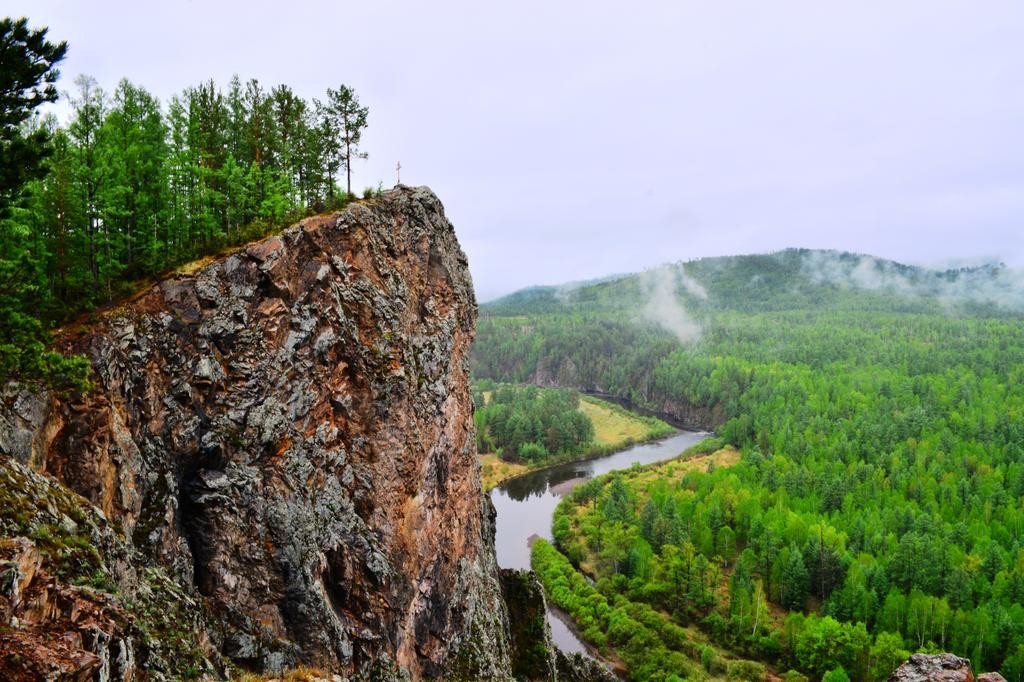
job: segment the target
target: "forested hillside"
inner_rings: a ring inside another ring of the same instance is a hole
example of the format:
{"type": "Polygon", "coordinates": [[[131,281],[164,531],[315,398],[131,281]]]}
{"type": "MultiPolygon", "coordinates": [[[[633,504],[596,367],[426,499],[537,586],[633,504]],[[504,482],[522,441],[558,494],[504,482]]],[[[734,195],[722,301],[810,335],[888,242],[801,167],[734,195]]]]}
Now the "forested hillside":
{"type": "Polygon", "coordinates": [[[765,256],[707,259],[573,290],[537,289],[484,306],[474,358],[476,376],[604,390],[656,409],[676,409],[703,416],[722,438],[742,449],[742,461],[735,466],[616,489],[624,504],[608,504],[608,488],[574,528],[555,529],[563,550],[577,563],[604,556],[605,560],[587,564],[610,599],[617,594],[664,608],[680,624],[697,623],[720,643],[781,667],[796,667],[816,678],[840,664],[853,679],[878,679],[885,671],[871,664],[872,646],[900,650],[949,650],[971,658],[979,668],[999,668],[1009,680],[1024,679],[1024,330],[1015,273],[999,266],[938,272],[847,254],[791,251],[765,256]],[[721,568],[723,589],[703,599],[680,593],[671,569],[680,556],[700,556],[721,568]],[[767,627],[759,615],[758,598],[787,611],[767,627]],[[607,554],[610,538],[623,554],[612,561],[607,554]],[[830,639],[846,644],[820,649],[812,644],[830,639]],[[692,334],[672,333],[682,318],[692,334]]]}

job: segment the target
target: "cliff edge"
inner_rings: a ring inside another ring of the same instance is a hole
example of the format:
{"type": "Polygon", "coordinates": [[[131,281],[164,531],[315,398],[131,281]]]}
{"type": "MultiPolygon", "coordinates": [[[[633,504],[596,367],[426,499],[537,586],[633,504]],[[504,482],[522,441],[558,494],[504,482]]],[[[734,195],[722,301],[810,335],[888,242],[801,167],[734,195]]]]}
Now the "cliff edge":
{"type": "Polygon", "coordinates": [[[76,657],[100,679],[139,679],[227,673],[234,667],[275,671],[301,663],[360,678],[434,677],[455,669],[472,678],[504,679],[510,674],[509,634],[493,547],[493,510],[481,492],[468,385],[468,352],[475,332],[476,304],[465,257],[438,199],[428,189],[400,187],[337,214],[311,219],[192,271],[166,279],[95,323],[64,331],[58,343],[68,352],[85,353],[93,361],[95,390],[71,398],[6,389],[0,409],[0,492],[9,500],[0,516],[6,546],[0,547],[0,617],[22,638],[1,643],[23,663],[54,634],[66,642],[65,662],[76,657]],[[179,661],[143,610],[162,623],[173,604],[185,657],[179,661]],[[76,617],[90,609],[60,606],[82,599],[99,614],[89,624],[76,617]],[[61,563],[76,546],[85,558],[69,567],[61,563]],[[47,497],[50,488],[59,489],[58,503],[47,497]]]}

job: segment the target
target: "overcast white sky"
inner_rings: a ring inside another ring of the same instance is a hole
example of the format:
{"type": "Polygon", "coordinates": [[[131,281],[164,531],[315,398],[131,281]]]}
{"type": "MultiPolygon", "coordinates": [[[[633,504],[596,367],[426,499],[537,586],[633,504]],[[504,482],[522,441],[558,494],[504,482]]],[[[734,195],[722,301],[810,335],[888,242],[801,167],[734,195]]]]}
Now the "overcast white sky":
{"type": "Polygon", "coordinates": [[[394,165],[401,160],[403,183],[429,185],[441,196],[469,258],[481,301],[532,284],[579,280],[697,256],[757,252],[795,246],[846,249],[910,262],[934,264],[995,258],[1024,268],[1024,4],[1018,0],[785,1],[563,2],[331,1],[248,2],[0,0],[2,15],[25,15],[71,45],[61,83],[69,90],[76,74],[89,73],[110,90],[125,76],[165,99],[209,77],[225,85],[233,73],[271,85],[284,81],[308,99],[342,83],[353,85],[371,112],[363,147],[371,156],[354,170],[358,187],[395,182],[394,165]]]}

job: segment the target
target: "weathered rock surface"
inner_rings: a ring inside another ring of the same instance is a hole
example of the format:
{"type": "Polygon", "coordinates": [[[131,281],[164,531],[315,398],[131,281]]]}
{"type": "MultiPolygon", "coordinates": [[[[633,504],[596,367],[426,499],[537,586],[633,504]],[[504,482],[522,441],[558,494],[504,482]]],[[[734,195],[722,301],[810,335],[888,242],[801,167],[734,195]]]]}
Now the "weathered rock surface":
{"type": "MultiPolygon", "coordinates": [[[[432,677],[457,669],[472,679],[506,679],[511,671],[507,622],[493,549],[493,512],[481,492],[468,385],[467,356],[474,333],[476,307],[466,261],[438,199],[427,189],[401,188],[332,216],[314,218],[191,272],[166,279],[93,325],[64,332],[62,347],[92,358],[96,390],[69,398],[8,392],[0,409],[0,445],[6,468],[23,478],[44,480],[24,465],[53,477],[103,512],[88,523],[104,523],[121,559],[102,558],[95,569],[118,585],[125,625],[96,625],[103,635],[139,648],[131,596],[146,591],[139,556],[186,589],[213,624],[193,620],[203,669],[216,672],[221,654],[244,668],[275,671],[301,662],[346,675],[432,677]]],[[[35,583],[33,545],[18,542],[9,549],[8,569],[21,595],[35,583]]],[[[78,650],[103,658],[91,641],[72,641],[78,650]]],[[[40,524],[27,517],[20,532],[37,534],[40,524]]],[[[136,678],[167,676],[133,667],[136,678]]],[[[109,679],[132,678],[109,664],[109,679]]],[[[51,620],[72,633],[78,625],[51,620]]]]}
{"type": "Polygon", "coordinates": [[[502,570],[501,575],[503,595],[506,603],[516,605],[509,613],[510,635],[512,646],[512,673],[518,680],[555,680],[557,676],[557,663],[554,650],[550,645],[550,632],[546,617],[546,605],[542,587],[536,576],[530,572],[514,570],[502,570]]]}
{"type": "Polygon", "coordinates": [[[615,682],[619,679],[606,667],[594,659],[578,654],[566,654],[552,644],[550,629],[546,617],[546,601],[540,581],[532,572],[504,569],[501,573],[502,587],[505,600],[509,607],[509,618],[512,658],[512,672],[516,679],[543,682],[615,682]]]}
{"type": "Polygon", "coordinates": [[[921,654],[914,654],[909,660],[894,671],[889,679],[894,682],[926,682],[931,680],[952,682],[956,681],[973,682],[974,678],[969,660],[950,654],[929,655],[921,654]]]}
{"type": "Polygon", "coordinates": [[[220,676],[227,668],[205,633],[217,631],[197,596],[138,553],[134,552],[95,509],[67,488],[9,458],[0,458],[0,679],[14,682],[42,680],[114,680],[179,678],[187,675],[220,676]]]}
{"type": "Polygon", "coordinates": [[[891,682],[976,682],[1005,682],[1004,678],[998,673],[984,673],[975,678],[972,672],[970,660],[947,653],[933,655],[921,654],[915,654],[906,662],[894,671],[889,678],[891,682]]]}

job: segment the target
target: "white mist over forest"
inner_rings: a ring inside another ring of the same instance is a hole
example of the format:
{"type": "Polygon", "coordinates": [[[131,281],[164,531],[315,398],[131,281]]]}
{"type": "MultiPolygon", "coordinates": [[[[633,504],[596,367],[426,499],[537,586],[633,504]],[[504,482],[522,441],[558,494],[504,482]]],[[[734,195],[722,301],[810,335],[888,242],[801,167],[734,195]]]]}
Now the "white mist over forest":
{"type": "Polygon", "coordinates": [[[672,333],[681,343],[691,343],[699,340],[703,333],[703,327],[686,309],[679,295],[680,288],[697,299],[707,299],[707,294],[703,286],[688,275],[680,265],[664,265],[642,272],[639,276],[641,291],[645,301],[642,311],[642,316],[645,321],[654,323],[672,333]]]}

